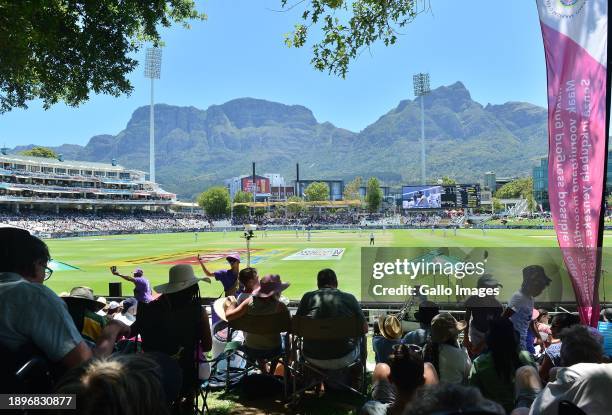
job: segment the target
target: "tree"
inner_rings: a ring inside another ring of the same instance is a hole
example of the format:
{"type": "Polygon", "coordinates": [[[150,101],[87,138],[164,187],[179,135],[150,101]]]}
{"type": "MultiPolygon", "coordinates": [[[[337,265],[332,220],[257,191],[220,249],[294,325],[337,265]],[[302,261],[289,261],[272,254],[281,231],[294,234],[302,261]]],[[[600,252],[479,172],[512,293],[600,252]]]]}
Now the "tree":
{"type": "Polygon", "coordinates": [[[297,215],[304,211],[306,208],[303,199],[297,196],[292,196],[287,199],[287,202],[293,202],[289,204],[288,203],[287,208],[288,212],[292,214],[293,215],[297,215]]]}
{"type": "Polygon", "coordinates": [[[444,185],[448,186],[451,185],[455,185],[457,184],[456,180],[448,176],[444,176],[439,180],[441,180],[441,184],[444,185]]]}
{"type": "Polygon", "coordinates": [[[212,187],[201,193],[198,197],[198,205],[202,207],[206,213],[208,215],[215,218],[226,217],[230,211],[230,197],[227,188],[220,186],[212,187]]]}
{"type": "Polygon", "coordinates": [[[361,200],[360,189],[362,185],[362,179],[359,175],[346,185],[343,192],[343,196],[344,200],[361,200]]]}
{"type": "MultiPolygon", "coordinates": [[[[252,193],[240,191],[238,191],[234,197],[233,203],[248,203],[253,201],[253,197],[252,193]]],[[[249,207],[244,205],[240,206],[233,206],[233,215],[240,217],[249,216],[249,207]]]]}
{"type": "Polygon", "coordinates": [[[324,201],[329,200],[329,187],[326,183],[322,182],[314,182],[309,184],[304,191],[305,196],[307,201],[324,201]]]}
{"type": "Polygon", "coordinates": [[[130,93],[134,88],[126,76],[135,69],[138,63],[133,57],[147,41],[156,46],[162,46],[159,29],[178,23],[188,28],[188,20],[204,20],[206,16],[196,11],[194,0],[95,0],[63,0],[29,1],[4,1],[0,5],[0,63],[0,114],[17,107],[27,108],[27,102],[34,99],[41,99],[45,110],[60,100],[71,106],[77,106],[87,100],[91,92],[117,96],[130,93]]]}
{"type": "Polygon", "coordinates": [[[369,212],[375,212],[379,210],[382,202],[382,196],[383,196],[378,179],[375,177],[371,177],[368,181],[367,185],[366,196],[366,201],[369,212]]]}
{"type": "Polygon", "coordinates": [[[37,146],[31,149],[22,151],[20,153],[21,155],[37,157],[50,158],[56,159],[58,158],[58,154],[53,150],[45,147],[37,146]]]}
{"type": "Polygon", "coordinates": [[[494,214],[496,213],[504,210],[504,206],[500,201],[499,199],[494,197],[494,198],[491,199],[492,203],[493,212],[494,214]]]}
{"type": "Polygon", "coordinates": [[[522,198],[526,199],[533,198],[533,177],[527,177],[525,178],[521,178],[507,183],[495,192],[495,197],[501,199],[522,198]]]}
{"type": "Polygon", "coordinates": [[[315,36],[319,41],[313,45],[313,56],[311,63],[315,69],[343,77],[347,75],[349,63],[359,56],[361,52],[380,40],[387,46],[395,44],[400,34],[398,30],[414,20],[418,14],[429,9],[429,0],[423,1],[423,7],[419,8],[419,2],[411,0],[311,0],[307,2],[299,1],[281,0],[282,6],[289,10],[303,4],[306,5],[302,13],[303,23],[296,24],[293,32],[285,35],[285,42],[288,47],[302,47],[306,45],[310,29],[315,29],[319,26],[323,33],[315,36]]]}

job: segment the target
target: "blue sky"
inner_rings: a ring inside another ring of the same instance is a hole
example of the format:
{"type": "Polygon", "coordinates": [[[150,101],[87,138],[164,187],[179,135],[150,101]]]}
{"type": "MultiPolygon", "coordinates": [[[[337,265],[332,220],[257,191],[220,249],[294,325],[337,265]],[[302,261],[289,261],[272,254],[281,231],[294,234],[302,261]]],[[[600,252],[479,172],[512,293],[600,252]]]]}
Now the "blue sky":
{"type": "MultiPolygon", "coordinates": [[[[161,80],[156,83],[156,102],[204,109],[240,97],[253,97],[290,104],[299,104],[310,108],[320,122],[328,121],[340,127],[358,132],[396,106],[401,99],[412,98],[412,74],[422,71],[429,71],[433,88],[460,80],[466,85],[475,100],[483,104],[525,101],[544,106],[546,102],[546,77],[544,55],[535,1],[472,0],[468,1],[431,0],[431,12],[419,15],[414,22],[403,29],[398,44],[388,48],[378,45],[363,53],[352,65],[346,80],[316,71],[310,65],[310,46],[300,49],[288,49],[284,44],[284,34],[291,30],[301,14],[299,7],[289,12],[280,12],[280,0],[210,0],[198,2],[198,9],[208,14],[208,21],[194,23],[189,31],[178,26],[162,31],[165,44],[161,80]]],[[[58,145],[64,143],[86,144],[91,136],[99,134],[116,134],[124,128],[135,108],[149,103],[149,84],[140,65],[131,75],[135,90],[129,97],[94,96],[78,109],[59,104],[45,112],[39,102],[32,102],[28,110],[16,110],[0,116],[0,145],[14,146],[21,144],[58,145]]],[[[144,60],[144,50],[136,57],[144,60]]]]}

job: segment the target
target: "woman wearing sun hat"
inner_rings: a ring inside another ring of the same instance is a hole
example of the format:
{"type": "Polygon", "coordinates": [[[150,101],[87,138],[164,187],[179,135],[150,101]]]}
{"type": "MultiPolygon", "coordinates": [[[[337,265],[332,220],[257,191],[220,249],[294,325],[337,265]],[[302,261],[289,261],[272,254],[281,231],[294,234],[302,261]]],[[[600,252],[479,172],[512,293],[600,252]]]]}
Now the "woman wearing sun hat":
{"type": "MultiPolygon", "coordinates": [[[[259,316],[264,315],[274,318],[274,316],[288,315],[289,312],[285,304],[280,301],[280,293],[289,287],[290,283],[283,283],[279,275],[267,275],[261,279],[258,287],[254,289],[252,297],[245,300],[239,305],[235,302],[230,303],[225,311],[225,318],[229,321],[235,320],[244,315],[255,315],[259,316]]],[[[259,352],[281,349],[281,339],[280,335],[261,335],[245,332],[245,338],[244,345],[250,355],[255,355],[259,352]]]]}
{"type": "Polygon", "coordinates": [[[205,308],[201,304],[200,293],[198,282],[204,280],[195,276],[192,266],[187,264],[178,264],[169,269],[168,283],[156,286],[155,290],[162,295],[148,304],[140,304],[136,321],[133,326],[132,334],[140,333],[142,338],[142,347],[145,352],[160,352],[177,359],[183,371],[183,383],[181,389],[181,395],[188,401],[193,400],[198,380],[198,362],[194,357],[197,353],[211,351],[212,341],[208,316],[205,308]]]}
{"type": "Polygon", "coordinates": [[[425,361],[433,364],[439,376],[441,382],[460,384],[466,383],[469,372],[471,368],[471,362],[466,349],[461,347],[458,342],[458,334],[465,329],[466,324],[465,321],[458,321],[449,313],[441,313],[433,318],[431,326],[430,338],[426,345],[423,352],[425,361]]]}

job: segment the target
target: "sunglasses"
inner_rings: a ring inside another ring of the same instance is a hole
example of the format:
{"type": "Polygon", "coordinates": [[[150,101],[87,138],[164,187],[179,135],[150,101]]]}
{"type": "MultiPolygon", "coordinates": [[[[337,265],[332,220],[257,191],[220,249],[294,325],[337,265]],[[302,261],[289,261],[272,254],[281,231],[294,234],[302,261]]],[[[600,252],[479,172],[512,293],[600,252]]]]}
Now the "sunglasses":
{"type": "Polygon", "coordinates": [[[48,280],[52,275],[54,271],[47,266],[45,266],[45,274],[44,281],[48,280]]]}

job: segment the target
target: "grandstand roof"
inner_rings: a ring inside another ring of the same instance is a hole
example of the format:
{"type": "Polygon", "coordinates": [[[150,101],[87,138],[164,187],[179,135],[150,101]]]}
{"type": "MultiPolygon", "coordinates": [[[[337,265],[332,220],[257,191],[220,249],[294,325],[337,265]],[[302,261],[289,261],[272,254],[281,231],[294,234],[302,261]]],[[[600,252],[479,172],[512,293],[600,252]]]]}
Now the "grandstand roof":
{"type": "Polygon", "coordinates": [[[11,162],[19,162],[37,164],[43,164],[49,166],[71,168],[69,167],[92,169],[100,169],[118,171],[124,171],[129,170],[145,174],[138,170],[132,169],[128,169],[120,165],[113,166],[111,163],[104,163],[83,161],[71,160],[67,160],[61,161],[57,159],[13,154],[7,155],[0,155],[0,161],[11,162]]]}

